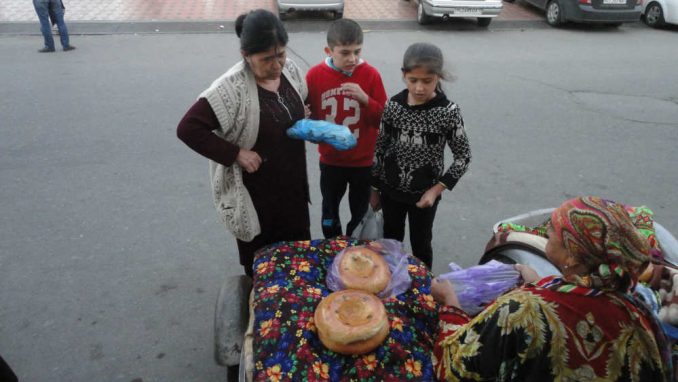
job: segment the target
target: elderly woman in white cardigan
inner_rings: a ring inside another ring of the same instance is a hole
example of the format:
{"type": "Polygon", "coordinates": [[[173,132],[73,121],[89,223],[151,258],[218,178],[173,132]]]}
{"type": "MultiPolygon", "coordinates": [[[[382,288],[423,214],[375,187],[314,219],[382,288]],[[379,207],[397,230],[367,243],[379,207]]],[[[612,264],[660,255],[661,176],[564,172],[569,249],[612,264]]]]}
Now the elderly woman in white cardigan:
{"type": "Polygon", "coordinates": [[[287,33],[279,19],[269,11],[259,9],[239,16],[236,22],[236,33],[240,39],[242,60],[215,81],[199,97],[180,122],[177,129],[177,136],[192,149],[209,159],[214,203],[221,220],[237,240],[240,262],[251,277],[254,252],[265,245],[280,241],[310,239],[309,196],[304,141],[287,138],[286,130],[305,115],[303,101],[308,94],[303,75],[294,62],[286,58],[287,33]]]}

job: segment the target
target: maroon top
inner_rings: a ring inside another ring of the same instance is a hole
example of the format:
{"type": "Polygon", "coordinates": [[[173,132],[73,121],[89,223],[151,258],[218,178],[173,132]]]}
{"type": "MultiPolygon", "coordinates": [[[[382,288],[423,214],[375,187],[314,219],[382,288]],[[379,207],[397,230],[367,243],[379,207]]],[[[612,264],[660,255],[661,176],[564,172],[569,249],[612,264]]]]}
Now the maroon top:
{"type": "MultiPolygon", "coordinates": [[[[284,240],[310,240],[310,222],[308,208],[309,195],[304,141],[289,138],[286,134],[287,129],[297,121],[304,118],[304,106],[298,94],[285,77],[281,76],[280,86],[277,93],[258,87],[258,96],[260,107],[260,119],[259,130],[256,142],[251,150],[259,154],[263,162],[255,173],[243,172],[243,182],[251,197],[258,215],[262,232],[250,243],[238,242],[241,262],[244,266],[251,266],[253,252],[261,246],[284,240]]],[[[189,110],[179,123],[177,130],[177,136],[192,149],[200,154],[221,164],[228,166],[234,163],[240,148],[236,145],[225,141],[211,132],[220,128],[217,117],[206,99],[200,98],[189,110]]]]}
{"type": "Polygon", "coordinates": [[[228,166],[234,163],[239,151],[239,147],[220,138],[211,132],[214,130],[218,130],[220,126],[218,120],[209,103],[205,98],[199,98],[188,111],[179,123],[177,130],[177,134],[178,138],[195,151],[212,160],[223,165],[228,166]]]}

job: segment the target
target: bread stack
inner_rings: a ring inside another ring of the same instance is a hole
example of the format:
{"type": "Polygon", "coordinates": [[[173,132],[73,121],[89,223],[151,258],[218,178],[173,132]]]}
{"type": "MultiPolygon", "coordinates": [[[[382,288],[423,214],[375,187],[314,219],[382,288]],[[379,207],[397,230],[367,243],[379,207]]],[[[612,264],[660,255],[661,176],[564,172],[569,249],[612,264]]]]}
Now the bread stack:
{"type": "Polygon", "coordinates": [[[383,303],[375,295],[387,287],[391,278],[391,273],[388,265],[384,260],[381,254],[369,248],[361,246],[347,248],[343,253],[340,259],[339,268],[340,278],[346,289],[332,293],[323,299],[316,308],[314,318],[320,340],[329,349],[338,353],[349,355],[354,355],[368,353],[380,345],[389,334],[389,322],[383,303]]]}

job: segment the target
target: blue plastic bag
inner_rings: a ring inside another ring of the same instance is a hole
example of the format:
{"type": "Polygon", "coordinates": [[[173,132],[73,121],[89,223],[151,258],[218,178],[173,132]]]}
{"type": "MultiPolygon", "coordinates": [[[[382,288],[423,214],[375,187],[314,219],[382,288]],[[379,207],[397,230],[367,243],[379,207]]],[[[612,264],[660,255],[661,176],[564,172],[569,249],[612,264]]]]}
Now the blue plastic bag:
{"type": "Polygon", "coordinates": [[[339,125],[326,121],[303,119],[298,121],[291,127],[287,131],[287,135],[292,138],[306,140],[315,143],[325,143],[329,144],[338,150],[347,150],[356,146],[357,141],[347,126],[339,125]]]}
{"type": "Polygon", "coordinates": [[[514,288],[518,283],[520,278],[520,274],[513,265],[506,264],[493,260],[484,264],[463,269],[454,263],[449,264],[451,272],[445,273],[438,276],[439,279],[449,280],[452,284],[454,288],[462,309],[470,315],[474,315],[481,311],[485,306],[510,289],[514,288]]]}
{"type": "MultiPolygon", "coordinates": [[[[380,298],[386,298],[404,293],[410,288],[412,282],[408,270],[408,255],[404,250],[402,243],[396,240],[388,239],[380,239],[372,242],[365,246],[382,254],[389,267],[391,274],[391,280],[384,290],[376,295],[380,298]]],[[[334,259],[328,270],[326,281],[328,288],[333,291],[339,291],[346,288],[340,280],[339,265],[346,250],[342,250],[334,259]]]]}

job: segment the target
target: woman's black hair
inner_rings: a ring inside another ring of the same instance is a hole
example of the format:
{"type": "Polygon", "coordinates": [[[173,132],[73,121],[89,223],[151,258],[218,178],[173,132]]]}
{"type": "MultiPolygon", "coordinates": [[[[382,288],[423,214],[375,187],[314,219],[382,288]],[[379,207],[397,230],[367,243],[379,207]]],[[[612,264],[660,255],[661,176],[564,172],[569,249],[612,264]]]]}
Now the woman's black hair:
{"type": "Polygon", "coordinates": [[[278,17],[269,11],[262,9],[257,9],[245,14],[239,15],[235,23],[235,30],[237,35],[240,39],[240,48],[247,55],[263,52],[277,46],[286,46],[288,41],[288,35],[283,24],[278,17]]]}
{"type": "MultiPolygon", "coordinates": [[[[418,68],[423,68],[428,72],[436,75],[443,80],[453,80],[452,76],[444,69],[444,61],[442,51],[435,45],[428,43],[414,43],[408,47],[404,55],[403,61],[403,65],[401,69],[404,74],[418,68]]],[[[436,91],[442,92],[442,88],[439,80],[436,87],[436,91]]]]}

